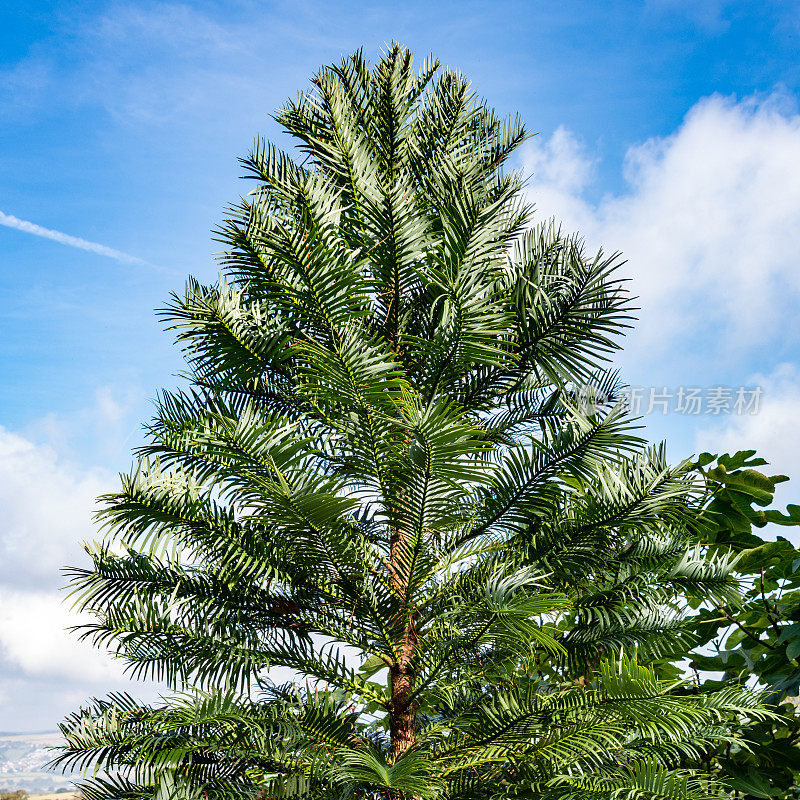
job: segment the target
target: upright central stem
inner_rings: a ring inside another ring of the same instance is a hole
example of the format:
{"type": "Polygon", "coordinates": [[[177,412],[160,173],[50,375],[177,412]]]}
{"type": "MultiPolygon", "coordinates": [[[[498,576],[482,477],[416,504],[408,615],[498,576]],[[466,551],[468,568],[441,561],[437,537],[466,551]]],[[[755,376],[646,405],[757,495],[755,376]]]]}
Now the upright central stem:
{"type": "MultiPolygon", "coordinates": [[[[416,721],[417,703],[412,700],[415,681],[414,658],[418,642],[416,614],[409,609],[406,596],[403,565],[407,563],[404,558],[404,541],[407,528],[402,522],[402,489],[394,499],[396,503],[395,511],[401,512],[392,525],[390,535],[390,578],[397,604],[396,621],[402,634],[397,651],[397,658],[390,667],[389,674],[390,685],[389,722],[392,761],[396,761],[416,743],[416,721]]],[[[396,262],[394,273],[395,278],[391,299],[387,308],[387,339],[397,361],[403,363],[397,340],[398,333],[397,322],[402,291],[396,262]]],[[[406,432],[404,443],[407,448],[411,440],[406,432]]]]}
{"type": "Polygon", "coordinates": [[[403,601],[402,554],[403,533],[401,527],[394,527],[391,533],[390,551],[391,581],[395,590],[398,604],[396,620],[403,636],[399,642],[397,658],[390,667],[389,674],[390,684],[389,725],[391,741],[391,757],[395,761],[416,743],[416,718],[417,704],[412,701],[415,680],[414,657],[418,640],[415,617],[406,607],[403,601]]]}
{"type": "Polygon", "coordinates": [[[412,701],[415,677],[412,660],[417,638],[414,620],[410,619],[406,627],[406,633],[399,659],[390,667],[390,684],[391,698],[389,710],[389,722],[391,741],[391,756],[394,761],[416,743],[416,703],[412,701]]]}

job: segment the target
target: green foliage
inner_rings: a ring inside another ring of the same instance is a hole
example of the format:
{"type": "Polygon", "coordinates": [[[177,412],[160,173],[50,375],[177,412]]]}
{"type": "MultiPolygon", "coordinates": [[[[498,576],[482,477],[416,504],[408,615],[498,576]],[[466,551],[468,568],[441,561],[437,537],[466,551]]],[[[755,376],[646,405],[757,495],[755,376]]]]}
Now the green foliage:
{"type": "Polygon", "coordinates": [[[754,469],[767,463],[748,450],[716,459],[704,453],[696,464],[706,481],[711,498],[701,522],[703,540],[714,550],[737,553],[735,569],[740,574],[743,590],[740,600],[700,610],[693,621],[699,635],[698,648],[692,657],[692,666],[704,674],[703,689],[745,684],[766,690],[766,699],[775,715],[750,729],[748,746],[733,745],[718,752],[713,763],[727,776],[726,783],[747,798],[796,797],[800,792],[800,718],[797,707],[800,682],[800,552],[783,537],[765,541],[754,533],[752,527],[763,528],[769,523],[785,526],[800,525],[800,506],[789,505],[786,514],[766,508],[772,501],[776,484],[786,480],[785,476],[767,476],[754,469]]]}
{"type": "Polygon", "coordinates": [[[117,694],[78,710],[61,725],[67,743],[57,763],[96,771],[81,787],[86,798],[364,797],[692,798],[726,796],[717,775],[696,767],[726,747],[740,746],[742,727],[771,718],[749,687],[727,683],[710,692],[681,680],[674,665],[697,640],[688,606],[708,611],[741,603],[728,528],[710,521],[735,518],[740,535],[770,514],[740,509],[741,495],[761,503],[768,492],[752,474],[722,460],[711,478],[726,487],[711,499],[689,464],[667,465],[663,449],[646,447],[618,399],[617,379],[604,368],[632,314],[616,256],[588,255],[579,240],[548,223],[531,226],[518,175],[505,166],[527,134],[520,120],[500,120],[470,89],[465,78],[429,59],[416,71],[411,54],[394,44],[372,69],[359,52],[314,76],[312,90],[289,103],[275,117],[294,140],[298,161],[260,140],[242,164],[255,187],[220,227],[223,274],[213,287],[192,282],[162,312],[188,360],[187,389],[162,394],[133,470],[103,502],[105,540],[88,547],[92,566],[71,569],[74,601],[92,617],[80,635],[115,652],[136,676],[165,679],[176,692],[154,707],[117,694]],[[274,666],[294,670],[296,682],[276,687],[268,676],[274,666]],[[592,409],[579,403],[586,386],[607,399],[592,409]]]}

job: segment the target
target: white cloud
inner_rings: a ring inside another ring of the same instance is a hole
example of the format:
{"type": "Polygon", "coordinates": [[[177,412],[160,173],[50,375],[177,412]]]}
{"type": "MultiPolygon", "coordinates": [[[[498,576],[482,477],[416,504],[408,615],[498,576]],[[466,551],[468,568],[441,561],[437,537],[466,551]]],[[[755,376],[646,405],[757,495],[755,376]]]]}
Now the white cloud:
{"type": "Polygon", "coordinates": [[[770,375],[755,375],[747,382],[754,386],[762,387],[763,392],[757,413],[752,415],[730,416],[720,419],[715,425],[708,425],[696,432],[696,452],[733,453],[739,450],[757,450],[757,454],[767,460],[770,466],[763,469],[770,474],[788,475],[792,480],[788,483],[780,486],[776,497],[782,502],[800,502],[800,470],[798,466],[798,444],[800,440],[800,369],[795,365],[786,363],[779,365],[770,375]]]}
{"type": "MultiPolygon", "coordinates": [[[[123,664],[66,629],[86,620],[72,611],[66,593],[57,589],[67,581],[61,571],[64,566],[89,563],[79,544],[96,536],[92,516],[97,495],[114,487],[116,478],[98,470],[88,471],[63,459],[53,444],[39,444],[22,435],[0,428],[0,568],[0,728],[25,730],[51,728],[64,715],[92,695],[123,688],[151,700],[160,687],[149,683],[133,686],[123,673],[123,664]]],[[[118,427],[124,423],[125,409],[108,390],[100,390],[93,415],[99,416],[99,430],[118,427]]]]}
{"type": "Polygon", "coordinates": [[[93,538],[92,514],[97,496],[109,487],[109,477],[98,471],[84,472],[63,462],[52,447],[35,444],[27,438],[0,428],[0,505],[3,509],[3,518],[0,524],[0,586],[53,588],[64,582],[60,569],[68,563],[74,563],[81,557],[80,542],[93,538]]]}
{"type": "Polygon", "coordinates": [[[697,102],[674,135],[650,140],[629,149],[625,162],[626,191],[591,203],[584,198],[595,173],[595,165],[575,136],[559,128],[547,142],[533,140],[524,156],[524,170],[533,174],[529,192],[541,215],[558,217],[568,229],[580,230],[592,247],[603,246],[606,251],[621,250],[629,262],[625,268],[643,309],[634,342],[638,347],[671,346],[714,329],[718,346],[744,348],[751,342],[762,344],[794,324],[795,311],[800,295],[800,116],[787,96],[777,93],[767,98],[735,99],[715,96],[697,102]]]}
{"type": "Polygon", "coordinates": [[[683,17],[703,31],[713,34],[721,33],[729,27],[729,13],[737,4],[738,0],[704,0],[700,4],[694,0],[645,0],[645,10],[658,17],[666,15],[678,15],[683,17]]]}
{"type": "MultiPolygon", "coordinates": [[[[274,59],[274,52],[289,47],[296,58],[298,41],[310,35],[304,21],[311,13],[293,4],[282,10],[280,4],[265,11],[257,8],[240,20],[198,8],[196,3],[159,3],[145,9],[141,4],[114,3],[94,14],[76,14],[64,21],[55,45],[47,40],[37,43],[26,57],[9,69],[0,69],[0,94],[17,114],[27,112],[33,102],[66,103],[70,106],[99,105],[114,119],[125,124],[167,126],[173,132],[176,125],[194,128],[202,119],[207,136],[210,122],[219,122],[219,109],[225,107],[226,127],[232,123],[231,114],[251,128],[264,122],[264,109],[274,105],[274,86],[285,73],[297,73],[297,59],[274,59]],[[32,102],[26,89],[31,83],[37,91],[32,102]]],[[[332,39],[329,46],[339,48],[332,39]]]]}
{"type": "Polygon", "coordinates": [[[116,684],[125,680],[121,662],[112,658],[103,651],[94,648],[89,642],[82,641],[67,629],[86,620],[70,611],[61,594],[29,591],[8,591],[0,589],[0,652],[6,665],[21,671],[30,678],[44,678],[77,683],[81,685],[109,682],[116,684]]]}
{"type": "Polygon", "coordinates": [[[25,435],[37,442],[48,445],[63,458],[64,454],[72,454],[76,446],[80,448],[83,460],[92,463],[127,463],[131,447],[136,444],[136,437],[141,431],[141,421],[136,417],[147,397],[139,383],[122,381],[117,383],[100,386],[95,391],[92,404],[67,413],[49,412],[25,427],[25,435]]]}
{"type": "Polygon", "coordinates": [[[114,249],[107,246],[58,231],[46,228],[32,222],[20,219],[15,216],[0,211],[0,225],[14,229],[43,238],[49,239],[68,246],[88,251],[126,263],[152,267],[153,265],[142,259],[114,249]]]}

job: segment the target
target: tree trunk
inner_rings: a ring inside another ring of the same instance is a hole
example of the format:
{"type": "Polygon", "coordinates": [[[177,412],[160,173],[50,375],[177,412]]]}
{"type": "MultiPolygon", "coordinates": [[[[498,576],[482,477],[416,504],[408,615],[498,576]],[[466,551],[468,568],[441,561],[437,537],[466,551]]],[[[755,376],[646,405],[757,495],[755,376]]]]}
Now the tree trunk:
{"type": "Polygon", "coordinates": [[[416,718],[417,704],[410,699],[414,691],[415,675],[412,660],[417,642],[417,637],[415,619],[408,620],[400,658],[390,669],[390,683],[391,699],[389,709],[389,722],[391,741],[391,756],[394,761],[416,743],[416,718]]]}
{"type": "Polygon", "coordinates": [[[402,582],[399,553],[402,543],[402,531],[397,527],[392,530],[390,549],[391,580],[398,592],[398,600],[399,606],[396,618],[403,632],[398,651],[398,658],[390,667],[389,675],[390,681],[389,725],[391,741],[391,757],[394,762],[416,743],[416,718],[417,704],[411,700],[415,682],[415,670],[413,663],[418,640],[415,615],[408,612],[400,598],[402,582]]]}
{"type": "Polygon", "coordinates": [[[397,664],[390,670],[391,688],[391,701],[389,713],[389,722],[391,741],[391,757],[394,762],[415,744],[416,738],[416,711],[415,704],[410,702],[410,697],[413,691],[414,677],[410,669],[397,664]]]}

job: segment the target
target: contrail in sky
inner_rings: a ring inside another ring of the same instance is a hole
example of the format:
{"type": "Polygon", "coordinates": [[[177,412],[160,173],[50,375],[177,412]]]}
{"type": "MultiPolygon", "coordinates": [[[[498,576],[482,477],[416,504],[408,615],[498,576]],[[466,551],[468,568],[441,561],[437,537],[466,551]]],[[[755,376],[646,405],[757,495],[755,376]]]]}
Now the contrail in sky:
{"type": "Polygon", "coordinates": [[[20,219],[12,215],[6,214],[0,211],[0,225],[15,229],[41,237],[53,240],[59,243],[99,254],[116,260],[125,263],[149,266],[155,266],[142,259],[103,245],[58,231],[46,228],[31,222],[20,219]]]}

